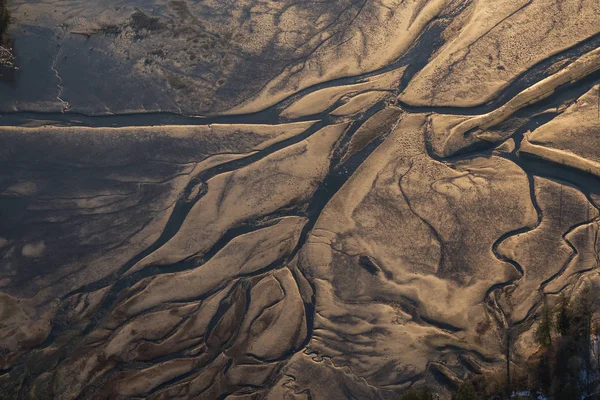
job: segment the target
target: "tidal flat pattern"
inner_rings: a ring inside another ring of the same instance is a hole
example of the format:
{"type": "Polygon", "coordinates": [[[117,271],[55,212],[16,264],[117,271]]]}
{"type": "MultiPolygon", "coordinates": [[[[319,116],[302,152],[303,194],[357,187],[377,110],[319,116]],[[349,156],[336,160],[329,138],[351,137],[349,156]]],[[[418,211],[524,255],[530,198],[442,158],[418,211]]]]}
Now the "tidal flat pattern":
{"type": "MultiPolygon", "coordinates": [[[[547,309],[600,291],[600,5],[597,0],[338,0],[327,1],[119,0],[100,1],[8,0],[6,31],[0,35],[0,399],[258,399],[277,400],[398,399],[408,390],[427,386],[445,400],[474,377],[511,371],[515,376],[542,353],[539,331],[547,309]]],[[[600,314],[600,301],[594,302],[593,316],[600,314]]]]}

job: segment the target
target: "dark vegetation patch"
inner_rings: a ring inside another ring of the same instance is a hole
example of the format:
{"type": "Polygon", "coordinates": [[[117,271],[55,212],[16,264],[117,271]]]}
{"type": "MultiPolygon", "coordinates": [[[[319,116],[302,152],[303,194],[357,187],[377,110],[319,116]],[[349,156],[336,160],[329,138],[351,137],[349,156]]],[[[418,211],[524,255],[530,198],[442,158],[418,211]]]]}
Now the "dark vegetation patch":
{"type": "Polygon", "coordinates": [[[150,55],[152,55],[161,58],[165,58],[165,52],[161,49],[157,49],[159,50],[155,50],[151,52],[150,51],[150,55]]]}
{"type": "Polygon", "coordinates": [[[130,25],[135,32],[139,34],[145,31],[150,32],[155,32],[159,31],[163,28],[163,24],[160,22],[158,17],[151,17],[146,15],[142,10],[138,9],[130,16],[131,20],[130,25]]]}
{"type": "Polygon", "coordinates": [[[188,7],[186,2],[185,1],[177,0],[171,0],[173,1],[169,1],[169,7],[174,10],[174,12],[178,15],[180,19],[184,20],[186,19],[193,18],[193,16],[188,7]]]}
{"type": "Polygon", "coordinates": [[[185,82],[180,76],[173,74],[169,74],[167,78],[167,81],[170,86],[176,89],[180,90],[184,90],[189,87],[188,86],[185,82]]]}
{"type": "Polygon", "coordinates": [[[401,395],[400,400],[434,400],[434,396],[432,391],[427,388],[411,388],[405,392],[401,395]]]}
{"type": "Polygon", "coordinates": [[[377,275],[378,274],[380,270],[368,256],[361,255],[359,258],[359,264],[368,272],[373,275],[377,275]]]}
{"type": "MultiPolygon", "coordinates": [[[[541,308],[534,334],[534,338],[539,348],[537,352],[519,364],[510,363],[510,369],[493,372],[480,369],[472,372],[469,377],[453,389],[453,400],[503,400],[507,399],[536,400],[541,396],[554,400],[600,400],[600,317],[597,311],[600,307],[600,297],[589,289],[584,289],[571,299],[563,294],[558,303],[552,307],[546,304],[541,308]]],[[[408,390],[400,396],[400,400],[428,400],[436,398],[433,388],[422,387],[408,390]]]]}
{"type": "Polygon", "coordinates": [[[110,24],[102,26],[101,31],[104,35],[114,36],[118,35],[121,31],[121,27],[115,24],[110,24]]]}

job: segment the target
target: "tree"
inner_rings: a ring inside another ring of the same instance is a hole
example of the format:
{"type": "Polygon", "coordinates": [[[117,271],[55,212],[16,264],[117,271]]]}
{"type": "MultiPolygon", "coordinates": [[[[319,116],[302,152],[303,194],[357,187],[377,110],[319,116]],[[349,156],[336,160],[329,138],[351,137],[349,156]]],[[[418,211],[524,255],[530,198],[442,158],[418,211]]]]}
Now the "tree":
{"type": "Polygon", "coordinates": [[[559,334],[564,337],[568,335],[570,331],[569,303],[568,299],[566,297],[563,292],[561,296],[559,304],[559,309],[558,314],[556,320],[556,328],[559,334]]]}
{"type": "Polygon", "coordinates": [[[591,350],[593,358],[595,364],[595,368],[596,372],[600,372],[600,320],[597,320],[592,323],[591,331],[592,341],[591,345],[591,350]]]}
{"type": "Polygon", "coordinates": [[[411,388],[405,392],[401,395],[400,400],[433,400],[433,396],[430,390],[426,388],[411,388]]]}
{"type": "Polygon", "coordinates": [[[549,394],[558,399],[578,399],[583,395],[590,392],[592,388],[593,368],[592,358],[593,350],[593,343],[591,339],[592,331],[592,319],[594,307],[594,297],[589,289],[583,289],[577,293],[571,302],[563,295],[560,300],[556,323],[560,337],[556,344],[556,349],[551,352],[553,361],[552,374],[552,386],[549,394]]]}
{"type": "Polygon", "coordinates": [[[552,311],[545,303],[542,309],[540,323],[534,333],[535,341],[543,347],[552,349],[553,345],[552,340],[552,332],[554,328],[553,320],[552,311]]]}
{"type": "Polygon", "coordinates": [[[589,288],[586,288],[579,293],[572,306],[571,315],[571,333],[573,337],[581,363],[580,369],[583,373],[584,387],[588,392],[592,389],[591,384],[591,379],[593,374],[592,355],[592,319],[594,311],[594,297],[589,288]]]}
{"type": "Polygon", "coordinates": [[[456,400],[477,400],[477,396],[474,385],[470,382],[468,381],[464,381],[459,387],[456,394],[455,399],[456,400]]]}
{"type": "Polygon", "coordinates": [[[506,336],[505,340],[506,348],[506,396],[510,395],[511,391],[511,382],[512,384],[511,377],[510,369],[511,357],[511,349],[512,329],[512,325],[511,316],[509,315],[507,319],[508,323],[508,326],[506,330],[506,336]]]}

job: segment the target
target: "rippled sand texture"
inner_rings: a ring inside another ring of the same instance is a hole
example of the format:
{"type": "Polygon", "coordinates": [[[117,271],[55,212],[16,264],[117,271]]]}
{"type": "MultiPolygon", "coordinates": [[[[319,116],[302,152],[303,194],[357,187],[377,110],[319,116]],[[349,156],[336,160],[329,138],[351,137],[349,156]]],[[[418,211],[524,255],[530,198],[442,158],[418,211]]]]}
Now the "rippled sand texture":
{"type": "Polygon", "coordinates": [[[0,398],[13,399],[395,399],[410,386],[427,384],[445,397],[469,376],[505,368],[508,335],[515,369],[539,349],[532,338],[544,302],[555,303],[562,293],[573,297],[584,287],[600,291],[600,4],[594,0],[450,0],[220,1],[112,0],[100,2],[12,0],[10,30],[19,70],[0,82],[0,398]]]}

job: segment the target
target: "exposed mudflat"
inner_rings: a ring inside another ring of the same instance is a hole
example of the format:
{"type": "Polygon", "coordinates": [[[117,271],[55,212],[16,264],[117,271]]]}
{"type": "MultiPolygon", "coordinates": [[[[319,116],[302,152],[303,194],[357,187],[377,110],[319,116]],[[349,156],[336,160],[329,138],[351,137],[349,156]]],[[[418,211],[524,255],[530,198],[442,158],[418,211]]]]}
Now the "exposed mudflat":
{"type": "Polygon", "coordinates": [[[239,1],[161,0],[55,1],[10,0],[11,22],[1,43],[10,43],[15,68],[0,75],[0,399],[397,399],[407,388],[427,384],[445,398],[471,375],[505,368],[507,351],[516,369],[540,348],[531,338],[544,304],[555,304],[562,295],[574,297],[583,286],[600,291],[600,3],[596,0],[431,0],[239,1]]]}

